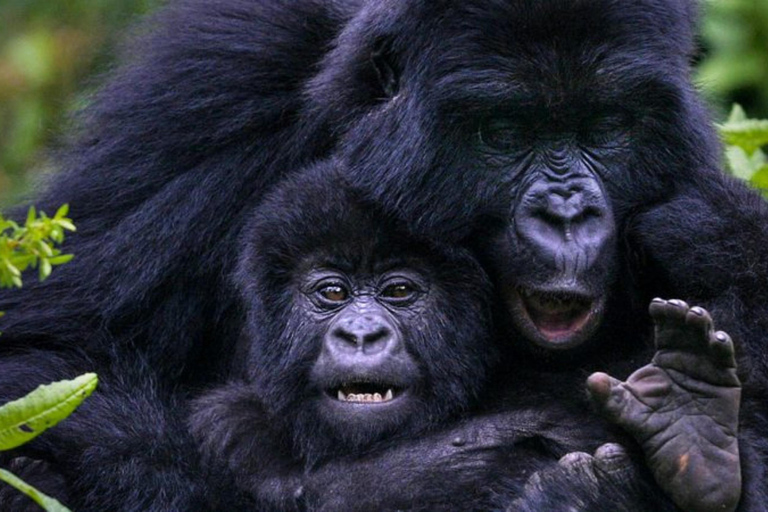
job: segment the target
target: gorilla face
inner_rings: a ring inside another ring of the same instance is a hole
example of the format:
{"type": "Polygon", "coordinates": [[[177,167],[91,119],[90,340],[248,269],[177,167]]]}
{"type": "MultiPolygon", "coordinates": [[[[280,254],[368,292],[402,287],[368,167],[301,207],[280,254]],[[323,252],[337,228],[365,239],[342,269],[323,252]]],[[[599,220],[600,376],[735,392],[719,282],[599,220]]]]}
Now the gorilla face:
{"type": "Polygon", "coordinates": [[[291,436],[299,455],[308,458],[353,452],[384,438],[409,436],[443,420],[468,407],[478,395],[495,356],[491,341],[489,281],[476,262],[464,249],[419,241],[400,230],[370,204],[363,203],[347,189],[334,164],[321,164],[304,171],[284,184],[257,211],[245,231],[238,281],[249,318],[241,342],[247,352],[245,376],[270,419],[291,436]]]}
{"type": "Polygon", "coordinates": [[[618,256],[613,215],[600,178],[586,163],[574,163],[566,167],[550,159],[535,172],[516,200],[510,227],[495,235],[488,251],[490,262],[499,278],[503,298],[511,319],[520,329],[526,338],[546,349],[566,349],[577,346],[592,338],[600,324],[605,310],[607,291],[612,290],[618,256]]]}
{"type": "Polygon", "coordinates": [[[310,96],[338,99],[324,108],[348,112],[353,120],[340,148],[354,183],[404,221],[420,236],[448,237],[479,248],[506,307],[505,319],[528,340],[545,349],[569,349],[593,339],[605,316],[607,298],[617,286],[618,244],[636,210],[666,199],[699,170],[699,160],[708,161],[716,147],[705,114],[687,80],[693,12],[689,1],[568,1],[470,2],[390,2],[365,8],[342,35],[310,89],[310,96]]]}
{"type": "Polygon", "coordinates": [[[307,266],[311,269],[297,278],[300,296],[296,297],[294,311],[298,325],[313,324],[313,338],[306,341],[320,346],[320,352],[309,372],[307,386],[315,393],[314,407],[319,417],[330,426],[339,426],[340,436],[349,429],[370,432],[373,437],[376,431],[386,431],[418,412],[418,390],[424,388],[423,375],[413,357],[408,351],[410,346],[417,343],[418,329],[421,325],[420,314],[433,308],[428,277],[417,271],[414,264],[403,266],[405,262],[389,270],[375,269],[371,275],[357,271],[350,273],[331,266],[327,258],[307,266]]]}

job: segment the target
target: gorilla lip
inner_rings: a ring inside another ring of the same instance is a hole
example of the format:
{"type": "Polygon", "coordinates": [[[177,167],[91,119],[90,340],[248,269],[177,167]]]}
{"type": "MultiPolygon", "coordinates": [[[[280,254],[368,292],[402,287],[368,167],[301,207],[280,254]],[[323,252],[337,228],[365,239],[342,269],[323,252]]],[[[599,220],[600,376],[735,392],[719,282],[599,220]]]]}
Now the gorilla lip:
{"type": "Polygon", "coordinates": [[[516,294],[526,318],[548,345],[564,348],[580,343],[582,338],[588,335],[598,320],[598,315],[594,314],[599,308],[599,302],[587,296],[567,291],[549,292],[544,292],[527,289],[519,289],[516,294]]]}

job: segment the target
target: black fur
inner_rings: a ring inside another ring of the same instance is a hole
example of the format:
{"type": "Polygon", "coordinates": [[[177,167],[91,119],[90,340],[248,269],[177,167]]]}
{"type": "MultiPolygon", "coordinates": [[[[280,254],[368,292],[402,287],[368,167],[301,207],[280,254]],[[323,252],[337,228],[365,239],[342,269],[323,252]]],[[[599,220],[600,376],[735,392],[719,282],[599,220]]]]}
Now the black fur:
{"type": "MultiPolygon", "coordinates": [[[[489,122],[499,117],[512,121],[508,132],[494,132],[492,141],[509,133],[525,147],[595,135],[596,145],[606,145],[605,188],[612,209],[621,264],[607,293],[614,299],[591,349],[571,358],[552,358],[524,348],[515,326],[509,324],[509,373],[528,379],[529,396],[509,405],[524,410],[525,402],[571,408],[587,416],[580,385],[589,370],[607,370],[622,377],[648,361],[641,333],[649,325],[644,312],[651,295],[682,298],[706,307],[739,344],[744,392],[742,437],[745,483],[742,510],[761,510],[766,502],[766,348],[768,327],[766,206],[755,195],[718,172],[718,144],[709,119],[690,82],[688,61],[693,50],[695,4],[689,0],[374,1],[182,0],[166,8],[85,113],[81,132],[62,158],[63,170],[35,202],[46,212],[67,201],[80,230],[66,245],[78,257],[44,283],[0,294],[4,336],[0,348],[0,400],[16,398],[42,382],[96,369],[102,385],[74,416],[17,453],[42,458],[70,481],[72,505],[80,510],[202,510],[217,487],[194,457],[183,427],[186,397],[198,388],[219,381],[229,364],[246,317],[227,282],[236,265],[238,238],[249,211],[284,177],[331,153],[344,162],[350,184],[419,237],[472,245],[494,270],[494,282],[505,274],[484,241],[507,229],[528,168],[506,155],[487,151],[489,122]]],[[[422,473],[443,444],[415,443],[417,447],[369,465],[370,475],[400,467],[422,473]]],[[[589,488],[586,510],[615,509],[589,488]]],[[[427,488],[440,488],[439,479],[427,481],[427,488]]],[[[537,420],[538,432],[555,436],[537,420]]]]}

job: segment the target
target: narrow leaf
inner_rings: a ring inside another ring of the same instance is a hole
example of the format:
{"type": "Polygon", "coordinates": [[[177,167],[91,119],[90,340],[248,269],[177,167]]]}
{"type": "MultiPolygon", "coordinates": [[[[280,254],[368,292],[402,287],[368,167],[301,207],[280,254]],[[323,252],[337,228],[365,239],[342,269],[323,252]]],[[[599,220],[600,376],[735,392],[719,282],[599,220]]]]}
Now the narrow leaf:
{"type": "Polygon", "coordinates": [[[65,380],[46,385],[42,385],[27,395],[19,399],[8,403],[0,407],[0,451],[14,448],[27,442],[70,415],[94,390],[98,381],[97,375],[93,373],[88,373],[71,380],[65,380]]]}
{"type": "Polygon", "coordinates": [[[26,220],[26,225],[29,226],[35,221],[36,217],[36,211],[34,207],[35,206],[30,206],[26,220]]]}
{"type": "Polygon", "coordinates": [[[4,469],[0,469],[0,479],[18,490],[28,496],[45,510],[49,512],[72,512],[64,506],[57,500],[44,494],[22,480],[12,473],[4,469]]]}
{"type": "Polygon", "coordinates": [[[74,256],[73,254],[62,254],[64,255],[60,255],[50,258],[49,261],[51,265],[60,265],[68,262],[72,260],[74,256]]]}

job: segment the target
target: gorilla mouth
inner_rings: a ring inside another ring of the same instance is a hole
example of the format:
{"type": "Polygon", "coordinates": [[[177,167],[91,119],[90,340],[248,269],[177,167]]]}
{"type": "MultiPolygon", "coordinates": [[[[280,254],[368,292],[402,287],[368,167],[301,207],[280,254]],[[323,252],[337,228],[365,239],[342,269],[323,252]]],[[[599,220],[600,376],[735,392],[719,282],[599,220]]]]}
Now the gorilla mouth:
{"type": "Polygon", "coordinates": [[[358,383],[344,384],[330,393],[332,397],[335,396],[338,401],[350,403],[383,403],[390,402],[396,398],[401,393],[395,388],[390,386],[364,382],[358,383]]]}
{"type": "Polygon", "coordinates": [[[527,289],[519,289],[518,294],[528,321],[532,324],[536,331],[535,341],[549,348],[569,348],[583,342],[586,337],[590,335],[599,322],[600,301],[580,294],[565,291],[549,292],[544,292],[527,289]]]}

